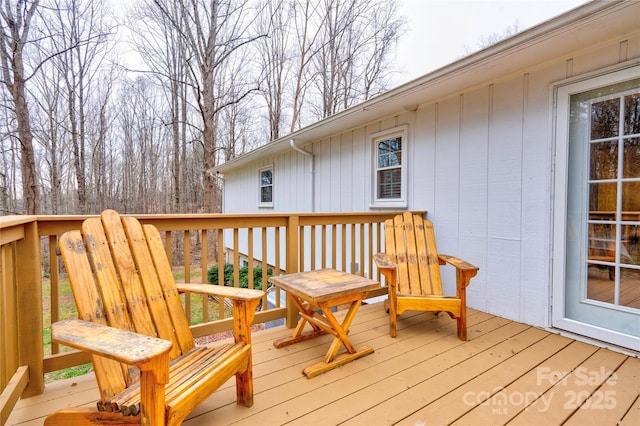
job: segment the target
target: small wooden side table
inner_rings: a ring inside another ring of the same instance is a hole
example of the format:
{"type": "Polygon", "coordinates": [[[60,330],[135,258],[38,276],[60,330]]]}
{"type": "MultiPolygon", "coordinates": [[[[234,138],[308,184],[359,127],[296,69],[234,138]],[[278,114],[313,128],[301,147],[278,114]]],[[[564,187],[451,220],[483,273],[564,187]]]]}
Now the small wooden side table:
{"type": "Polygon", "coordinates": [[[282,338],[274,341],[274,347],[279,348],[325,334],[333,335],[334,339],[323,360],[305,368],[303,372],[307,378],[311,378],[344,364],[369,354],[373,353],[373,349],[367,346],[356,349],[351,342],[348,336],[349,328],[359,307],[369,291],[379,287],[379,282],[359,276],[331,269],[324,269],[272,277],[268,280],[288,293],[299,310],[301,318],[291,337],[282,338]],[[335,317],[331,308],[342,304],[351,304],[341,324],[335,317]],[[302,332],[306,324],[311,325],[312,330],[305,333],[302,332]],[[338,350],[343,344],[347,352],[337,355],[338,350]]]}

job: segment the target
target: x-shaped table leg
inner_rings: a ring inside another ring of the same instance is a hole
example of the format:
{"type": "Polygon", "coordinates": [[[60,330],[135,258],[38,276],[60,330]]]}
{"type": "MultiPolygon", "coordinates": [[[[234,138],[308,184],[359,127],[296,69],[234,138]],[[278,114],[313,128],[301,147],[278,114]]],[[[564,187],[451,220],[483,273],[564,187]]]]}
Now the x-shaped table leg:
{"type": "Polygon", "coordinates": [[[321,302],[316,305],[304,301],[298,297],[293,296],[292,299],[299,311],[301,318],[292,336],[275,341],[274,346],[278,348],[302,341],[310,339],[323,334],[332,334],[334,338],[323,360],[304,369],[304,374],[310,378],[373,352],[373,349],[367,346],[357,349],[353,345],[348,336],[349,329],[366,293],[354,295],[347,300],[341,300],[339,302],[350,303],[349,308],[341,324],[330,309],[337,304],[335,300],[321,302]],[[302,333],[307,323],[313,328],[310,332],[302,333]],[[343,344],[347,352],[339,355],[338,350],[343,344]],[[323,314],[318,313],[318,308],[323,314]]]}

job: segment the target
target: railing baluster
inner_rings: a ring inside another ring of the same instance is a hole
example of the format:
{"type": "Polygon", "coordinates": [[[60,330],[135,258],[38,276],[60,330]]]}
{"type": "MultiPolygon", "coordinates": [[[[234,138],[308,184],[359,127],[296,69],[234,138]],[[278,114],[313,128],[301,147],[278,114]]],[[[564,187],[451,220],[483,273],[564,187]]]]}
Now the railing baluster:
{"type": "Polygon", "coordinates": [[[300,271],[304,271],[305,269],[305,227],[300,225],[299,230],[299,265],[300,271]]]}
{"type": "MultiPolygon", "coordinates": [[[[224,229],[217,229],[217,245],[218,243],[217,252],[218,274],[218,285],[224,286],[225,261],[224,250],[224,229]]],[[[225,316],[224,302],[224,298],[219,298],[218,303],[218,319],[223,319],[225,316]]]]}
{"type": "Polygon", "coordinates": [[[347,271],[347,225],[343,222],[340,226],[340,242],[341,244],[340,251],[342,255],[342,263],[339,268],[343,271],[347,271]]]}
{"type": "Polygon", "coordinates": [[[356,261],[357,260],[356,255],[356,225],[354,224],[350,224],[349,226],[351,234],[351,270],[347,272],[350,272],[354,274],[358,273],[357,272],[356,261]]]}
{"type": "Polygon", "coordinates": [[[365,260],[364,256],[365,254],[365,238],[366,240],[365,224],[360,223],[358,226],[360,237],[360,259],[359,265],[360,263],[359,271],[359,275],[364,276],[365,260]]]}
{"type": "MultiPolygon", "coordinates": [[[[367,223],[366,226],[368,238],[368,252],[371,256],[372,255],[376,253],[373,253],[373,236],[374,238],[373,231],[373,224],[371,223],[367,223]]],[[[368,262],[368,273],[367,277],[371,279],[372,279],[373,273],[373,262],[368,262]]]]}
{"type": "Polygon", "coordinates": [[[262,304],[262,312],[268,309],[267,303],[266,292],[268,285],[268,264],[267,241],[267,228],[262,226],[261,231],[261,241],[262,245],[261,250],[261,255],[262,277],[261,281],[262,285],[262,288],[265,293],[262,304]]]}
{"type": "Polygon", "coordinates": [[[239,284],[239,229],[234,227],[233,232],[233,248],[234,246],[233,254],[234,252],[233,259],[234,270],[233,273],[233,286],[238,288],[239,284]]]}
{"type": "Polygon", "coordinates": [[[336,261],[337,255],[336,243],[337,237],[337,225],[331,225],[332,233],[332,260],[331,267],[335,269],[337,269],[337,265],[336,261]]]}
{"type": "Polygon", "coordinates": [[[310,257],[311,261],[310,270],[314,270],[317,268],[315,267],[316,261],[316,225],[311,225],[310,230],[311,228],[310,243],[310,257]]]}
{"type": "MultiPolygon", "coordinates": [[[[56,252],[57,242],[57,235],[51,235],[48,239],[50,271],[50,324],[57,322],[60,318],[59,315],[60,311],[59,300],[59,283],[58,264],[56,252]]],[[[59,344],[51,341],[51,354],[59,354],[59,344]]]]}
{"type": "Polygon", "coordinates": [[[183,249],[184,267],[184,279],[185,283],[191,283],[191,251],[190,230],[186,230],[184,233],[183,249]]]}
{"type": "Polygon", "coordinates": [[[327,252],[326,229],[326,225],[322,224],[322,250],[321,254],[322,260],[322,267],[323,269],[327,267],[327,261],[326,263],[327,257],[327,252]]]}
{"type": "MultiPolygon", "coordinates": [[[[201,233],[201,283],[208,283],[208,251],[207,230],[202,228],[201,233]]],[[[208,297],[203,297],[202,304],[202,312],[203,322],[209,322],[209,308],[208,297]]]]}
{"type": "MultiPolygon", "coordinates": [[[[274,274],[280,275],[281,271],[281,254],[280,247],[281,249],[280,238],[280,227],[276,227],[275,230],[274,244],[275,258],[275,269],[274,274]]],[[[276,291],[276,307],[281,307],[280,293],[279,291],[276,291]]],[[[286,252],[285,257],[286,259],[286,252]]],[[[286,245],[283,246],[286,247],[286,245]]]]}
{"type": "MultiPolygon", "coordinates": [[[[248,288],[254,289],[254,275],[253,277],[254,264],[253,266],[254,258],[253,248],[254,242],[254,228],[249,228],[248,231],[248,262],[248,288]]],[[[238,280],[237,286],[240,287],[240,283],[238,280]]]]}

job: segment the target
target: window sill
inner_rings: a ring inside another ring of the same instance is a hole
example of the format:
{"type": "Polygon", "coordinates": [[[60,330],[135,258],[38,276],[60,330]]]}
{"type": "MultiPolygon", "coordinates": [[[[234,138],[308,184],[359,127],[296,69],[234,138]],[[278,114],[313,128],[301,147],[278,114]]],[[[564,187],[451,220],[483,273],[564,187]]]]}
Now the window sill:
{"type": "Polygon", "coordinates": [[[400,208],[404,208],[406,209],[408,205],[409,204],[405,201],[397,200],[399,201],[377,202],[376,202],[369,204],[369,208],[374,209],[384,209],[391,208],[395,209],[400,208]]]}

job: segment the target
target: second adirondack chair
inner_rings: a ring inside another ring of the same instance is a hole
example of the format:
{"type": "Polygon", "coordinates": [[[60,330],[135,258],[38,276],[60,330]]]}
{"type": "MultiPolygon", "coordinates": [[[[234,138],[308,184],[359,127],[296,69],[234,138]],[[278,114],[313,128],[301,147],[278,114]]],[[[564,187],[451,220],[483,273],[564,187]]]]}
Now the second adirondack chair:
{"type": "Polygon", "coordinates": [[[466,290],[471,278],[477,274],[478,267],[452,256],[438,254],[432,222],[408,211],[385,222],[385,253],[375,254],[374,259],[381,273],[386,277],[388,289],[388,299],[385,305],[390,313],[390,336],[397,337],[397,316],[408,310],[446,312],[457,321],[458,338],[467,341],[466,312],[466,290]],[[456,296],[445,296],[443,292],[439,265],[450,264],[456,268],[456,296]]]}
{"type": "Polygon", "coordinates": [[[62,235],[59,246],[75,299],[80,319],[57,322],[52,325],[53,341],[91,353],[101,398],[96,409],[75,408],[58,411],[44,420],[47,425],[112,424],[178,425],[199,404],[235,374],[237,403],[247,406],[253,405],[252,355],[250,327],[257,305],[264,293],[260,291],[203,284],[176,284],[158,230],[150,225],[142,226],[134,217],[120,217],[115,211],[107,210],[98,217],[84,220],[81,231],[71,231],[62,235]],[[179,291],[227,298],[233,301],[234,327],[234,342],[216,347],[196,347],[179,296],[179,291]]]}

